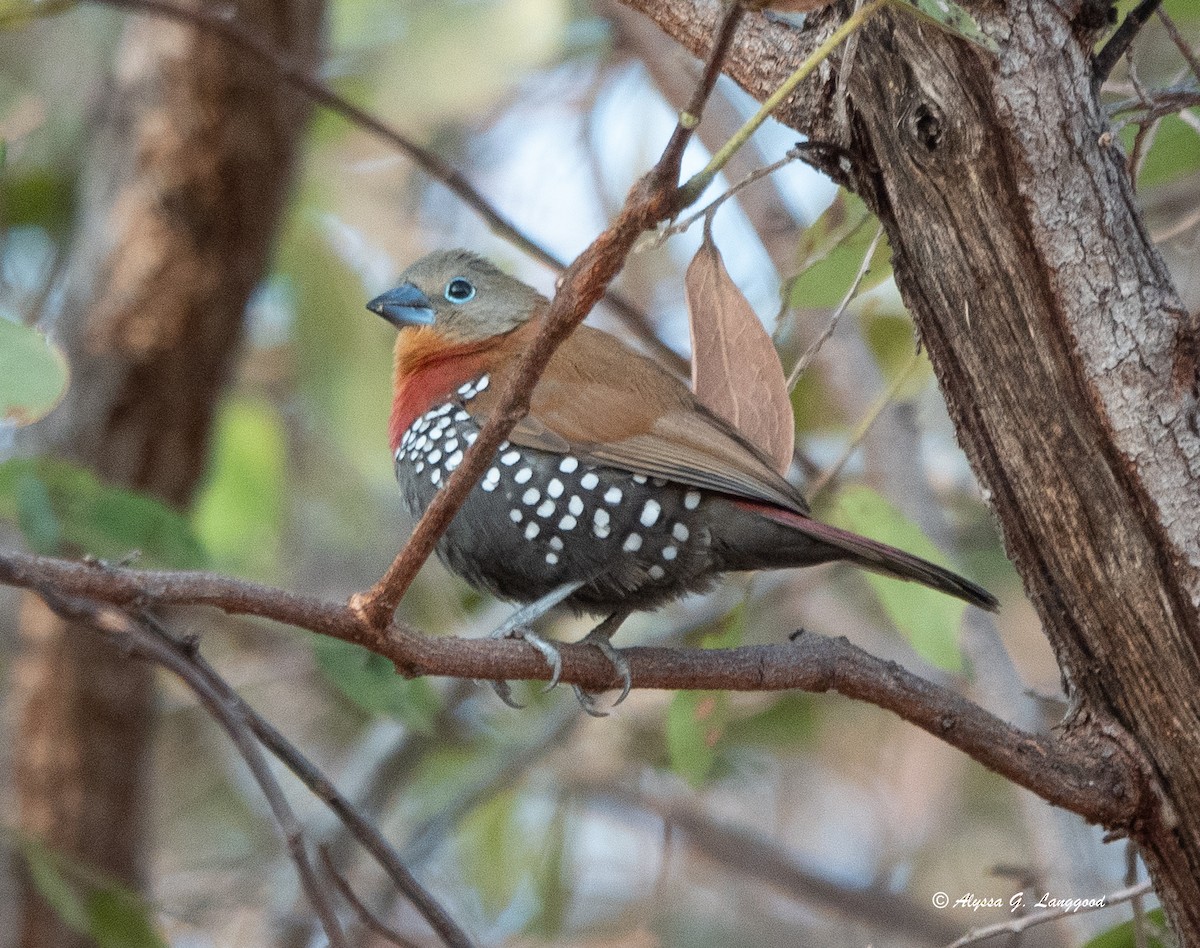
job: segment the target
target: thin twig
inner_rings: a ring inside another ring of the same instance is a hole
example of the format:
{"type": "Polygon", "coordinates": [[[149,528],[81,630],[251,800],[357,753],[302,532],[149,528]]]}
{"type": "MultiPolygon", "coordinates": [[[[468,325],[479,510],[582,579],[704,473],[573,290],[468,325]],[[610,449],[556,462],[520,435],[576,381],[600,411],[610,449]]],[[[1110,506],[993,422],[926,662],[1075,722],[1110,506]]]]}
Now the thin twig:
{"type": "MultiPolygon", "coordinates": [[[[231,707],[235,708],[258,740],[314,793],[334,814],[383,869],[395,886],[413,905],[443,942],[451,948],[470,948],[472,941],[447,911],[421,884],[406,866],[400,855],[381,833],[294,744],[245,702],[232,686],[193,648],[185,654],[193,668],[231,707]]],[[[167,630],[150,615],[143,613],[142,618],[166,640],[180,646],[167,630]]]]}
{"type": "Polygon", "coordinates": [[[680,163],[717,73],[740,15],[736,6],[728,8],[717,29],[708,63],[688,110],[681,117],[658,162],[631,190],[616,218],[567,269],[548,308],[539,318],[534,338],[519,358],[495,408],[459,466],[427,508],[404,547],[378,582],[369,591],[351,596],[350,608],[372,628],[384,630],[419,569],[431,554],[437,542],[513,426],[527,414],[532,393],[556,348],[574,331],[619,272],[639,235],[692,203],[678,186],[680,163]]]}
{"type": "Polygon", "coordinates": [[[67,598],[43,587],[37,591],[50,608],[64,619],[86,625],[133,648],[138,653],[173,673],[190,688],[209,713],[224,729],[247,765],[264,796],[280,830],[305,892],[333,948],[350,948],[319,881],[309,857],[302,828],[273,774],[239,707],[230,702],[200,674],[186,655],[186,645],[162,639],[156,632],[118,609],[67,598]]]}
{"type": "Polygon", "coordinates": [[[417,948],[416,943],[411,941],[381,921],[358,897],[349,883],[336,869],[327,847],[321,845],[319,852],[325,870],[344,899],[354,910],[364,925],[386,940],[402,948],[417,948]]]}
{"type": "Polygon", "coordinates": [[[842,316],[857,293],[870,268],[870,264],[884,232],[882,223],[880,223],[873,238],[866,251],[854,280],[828,322],[823,332],[800,357],[787,380],[787,389],[791,391],[833,333],[842,316]]]}
{"type": "Polygon", "coordinates": [[[855,429],[849,441],[838,458],[825,472],[811,488],[809,497],[810,501],[822,494],[836,479],[882,413],[895,398],[901,388],[918,364],[920,350],[917,349],[889,386],[873,405],[855,429]]]}
{"type": "Polygon", "coordinates": [[[1001,935],[1015,935],[1037,926],[1071,915],[1081,914],[1114,906],[1153,892],[1152,884],[1148,881],[1106,895],[1097,900],[1104,904],[1075,907],[1057,907],[1019,917],[1010,921],[974,929],[961,938],[950,944],[946,948],[960,948],[1001,935]]]}
{"type": "MultiPolygon", "coordinates": [[[[1148,948],[1145,926],[1144,898],[1139,894],[1130,900],[1133,917],[1134,948],[1148,948]]],[[[1128,888],[1138,884],[1139,847],[1133,839],[1129,839],[1125,846],[1126,873],[1123,881],[1128,888]]]]}
{"type": "Polygon", "coordinates": [[[1200,80],[1200,58],[1183,37],[1174,21],[1163,9],[1159,8],[1156,12],[1169,37],[1176,46],[1187,63],[1195,79],[1200,80]]]}
{"type": "Polygon", "coordinates": [[[672,225],[661,229],[654,235],[654,239],[643,245],[641,249],[660,246],[669,238],[685,232],[700,219],[710,219],[720,206],[746,187],[770,175],[798,159],[803,151],[800,147],[794,147],[787,152],[784,157],[768,165],[756,169],[745,176],[708,204],[692,214],[672,225]]]}
{"type": "Polygon", "coordinates": [[[885,889],[855,887],[805,868],[799,854],[782,847],[778,841],[722,820],[689,803],[658,799],[646,792],[615,783],[583,780],[567,784],[568,791],[594,806],[618,804],[627,815],[651,814],[662,819],[665,833],[669,827],[699,854],[726,867],[738,880],[757,879],[806,906],[835,908],[840,914],[865,924],[886,927],[889,933],[909,935],[924,944],[937,943],[954,936],[958,929],[927,906],[885,889]]]}
{"type": "MultiPolygon", "coordinates": [[[[567,268],[567,264],[521,230],[493,206],[460,172],[438,156],[374,115],[348,101],[288,57],[287,53],[247,30],[235,20],[225,17],[219,7],[201,4],[185,7],[168,0],[92,0],[98,4],[162,17],[191,25],[218,35],[225,42],[271,69],[281,81],[342,118],[403,152],[430,177],[443,185],[479,216],[491,231],[561,275],[567,268]]],[[[646,317],[632,303],[615,293],[606,291],[605,299],[640,343],[674,369],[684,368],[681,358],[654,334],[646,317]]]]}
{"type": "Polygon", "coordinates": [[[1093,82],[1097,87],[1109,76],[1116,64],[1126,52],[1138,33],[1160,5],[1161,0],[1142,0],[1127,16],[1106,44],[1093,58],[1093,82]]]}
{"type": "Polygon", "coordinates": [[[1200,207],[1197,207],[1170,226],[1158,231],[1151,231],[1150,237],[1153,243],[1158,244],[1171,240],[1184,234],[1200,225],[1200,207]]]}
{"type": "MultiPolygon", "coordinates": [[[[772,691],[792,688],[817,692],[832,690],[891,711],[1050,802],[1108,826],[1127,825],[1140,810],[1146,790],[1139,764],[1100,727],[1094,738],[1113,748],[1112,756],[1099,755],[1077,743],[1014,728],[953,691],[861,651],[844,640],[806,634],[794,642],[719,650],[635,647],[623,650],[636,688],[772,691]]],[[[392,623],[381,636],[346,605],[209,573],[167,573],[98,566],[0,549],[0,583],[95,600],[118,606],[144,608],[172,605],[209,605],[233,614],[264,617],[365,646],[392,661],[406,675],[436,675],[483,680],[546,680],[551,673],[542,657],[519,641],[427,636],[402,623],[392,623]]],[[[562,681],[596,692],[620,686],[611,663],[588,644],[562,644],[562,681]]]]}

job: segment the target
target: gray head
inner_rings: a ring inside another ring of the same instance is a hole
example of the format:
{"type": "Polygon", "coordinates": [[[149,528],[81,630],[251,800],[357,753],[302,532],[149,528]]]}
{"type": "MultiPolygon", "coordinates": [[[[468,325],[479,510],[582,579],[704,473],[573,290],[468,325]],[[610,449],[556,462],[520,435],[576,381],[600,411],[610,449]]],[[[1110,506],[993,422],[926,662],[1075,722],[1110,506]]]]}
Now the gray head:
{"type": "Polygon", "coordinates": [[[476,341],[505,334],[525,323],[547,303],[546,299],[529,286],[501,271],[484,258],[465,250],[458,249],[433,252],[413,264],[401,275],[401,285],[372,300],[366,307],[402,329],[409,326],[431,326],[449,339],[458,342],[476,341]]]}

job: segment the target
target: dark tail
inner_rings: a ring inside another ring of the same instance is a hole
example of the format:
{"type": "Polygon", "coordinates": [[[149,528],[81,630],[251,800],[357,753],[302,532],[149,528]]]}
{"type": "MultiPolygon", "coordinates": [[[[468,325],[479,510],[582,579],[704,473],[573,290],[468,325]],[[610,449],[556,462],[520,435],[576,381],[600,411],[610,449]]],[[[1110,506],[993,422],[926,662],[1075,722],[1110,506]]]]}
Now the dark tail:
{"type": "Polygon", "coordinates": [[[916,582],[991,612],[998,611],[999,601],[982,587],[953,572],[899,549],[780,508],[738,500],[737,505],[802,533],[806,536],[843,552],[844,559],[861,567],[887,576],[916,582]]]}

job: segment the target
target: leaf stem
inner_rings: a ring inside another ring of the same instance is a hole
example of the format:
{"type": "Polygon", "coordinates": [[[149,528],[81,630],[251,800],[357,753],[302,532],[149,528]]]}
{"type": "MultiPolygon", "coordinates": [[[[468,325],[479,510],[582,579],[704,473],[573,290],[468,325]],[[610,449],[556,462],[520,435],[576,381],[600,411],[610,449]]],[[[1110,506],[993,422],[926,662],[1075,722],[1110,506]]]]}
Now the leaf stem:
{"type": "Polygon", "coordinates": [[[775,110],[828,56],[873,14],[894,0],[871,0],[848,18],[798,67],[762,105],[759,109],[719,150],[704,168],[685,183],[681,189],[684,207],[696,200],[730,159],[775,110]]]}

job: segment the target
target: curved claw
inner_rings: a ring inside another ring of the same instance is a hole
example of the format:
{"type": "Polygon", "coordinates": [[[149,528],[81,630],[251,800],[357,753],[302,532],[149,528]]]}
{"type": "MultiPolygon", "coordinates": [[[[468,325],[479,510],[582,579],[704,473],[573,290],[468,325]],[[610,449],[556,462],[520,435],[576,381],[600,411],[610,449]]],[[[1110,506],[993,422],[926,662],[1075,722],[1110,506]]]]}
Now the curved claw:
{"type": "Polygon", "coordinates": [[[585,690],[580,685],[572,683],[572,687],[576,698],[582,710],[590,716],[596,718],[603,718],[609,716],[609,712],[600,710],[595,705],[595,700],[593,695],[585,690]]]}
{"type": "Polygon", "coordinates": [[[519,637],[539,651],[551,669],[551,676],[547,684],[543,689],[543,693],[548,692],[558,685],[562,672],[562,659],[558,648],[546,640],[527,630],[517,630],[513,637],[519,637]]]}
{"type": "Polygon", "coordinates": [[[488,683],[496,694],[504,704],[513,709],[520,710],[526,707],[512,698],[511,687],[507,681],[499,680],[489,680],[488,683]]]}
{"type": "MultiPolygon", "coordinates": [[[[611,707],[619,706],[628,696],[632,687],[632,676],[628,663],[620,651],[611,645],[610,638],[629,613],[615,613],[590,632],[578,644],[589,644],[597,648],[612,665],[621,678],[623,683],[620,693],[611,707]]],[[[576,684],[572,686],[582,709],[592,717],[607,717],[609,712],[598,710],[595,706],[594,696],[576,684]]]]}
{"type": "Polygon", "coordinates": [[[595,630],[582,640],[580,644],[590,644],[597,648],[609,661],[622,679],[623,685],[620,693],[611,707],[619,706],[628,696],[632,687],[632,677],[628,663],[620,651],[612,646],[607,636],[595,630]]]}

